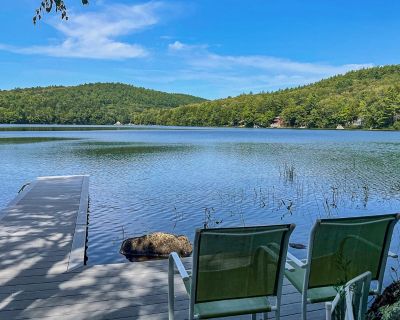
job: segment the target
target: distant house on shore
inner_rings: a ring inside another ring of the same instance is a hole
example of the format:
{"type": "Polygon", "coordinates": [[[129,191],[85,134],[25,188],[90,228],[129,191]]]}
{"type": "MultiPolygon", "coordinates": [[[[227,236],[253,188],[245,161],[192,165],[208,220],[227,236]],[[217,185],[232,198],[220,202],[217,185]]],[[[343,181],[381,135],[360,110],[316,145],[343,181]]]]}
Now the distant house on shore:
{"type": "Polygon", "coordinates": [[[360,118],[358,118],[352,122],[352,126],[357,127],[361,127],[363,123],[362,119],[360,118]]]}
{"type": "Polygon", "coordinates": [[[340,124],[338,125],[337,125],[336,129],[339,130],[344,130],[344,127],[340,124]]]}
{"type": "Polygon", "coordinates": [[[275,117],[271,125],[269,126],[272,128],[280,128],[284,126],[284,121],[281,117],[277,116],[279,117],[275,117]]]}
{"type": "Polygon", "coordinates": [[[119,126],[123,124],[119,121],[117,121],[114,125],[119,126]]]}

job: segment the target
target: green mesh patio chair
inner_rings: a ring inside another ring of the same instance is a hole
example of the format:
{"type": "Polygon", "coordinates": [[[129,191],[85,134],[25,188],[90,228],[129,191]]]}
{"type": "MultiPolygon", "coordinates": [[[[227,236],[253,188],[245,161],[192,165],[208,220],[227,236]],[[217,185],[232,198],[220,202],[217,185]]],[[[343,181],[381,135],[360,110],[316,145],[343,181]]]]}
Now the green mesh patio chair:
{"type": "Polygon", "coordinates": [[[204,229],[196,231],[194,243],[192,273],[187,272],[177,254],[173,252],[169,258],[169,299],[169,319],[174,320],[174,281],[175,267],[179,272],[189,296],[189,319],[205,319],[247,314],[251,314],[254,320],[257,313],[263,313],[265,318],[267,312],[275,311],[276,319],[279,319],[280,311],[280,303],[285,264],[289,238],[295,226],[291,225],[276,225],[272,226],[263,226],[239,228],[204,229]],[[270,303],[271,296],[276,298],[275,304],[270,303]]]}
{"type": "Polygon", "coordinates": [[[335,288],[346,283],[351,279],[370,270],[372,279],[377,282],[377,288],[370,293],[376,294],[381,292],[385,268],[388,255],[397,257],[388,251],[394,227],[399,218],[399,214],[384,215],[335,219],[322,219],[317,221],[311,231],[308,249],[308,256],[306,261],[301,261],[288,252],[288,263],[294,268],[285,272],[286,277],[302,295],[302,320],[306,319],[307,303],[316,303],[332,301],[337,293],[335,288]]]}
{"type": "Polygon", "coordinates": [[[337,294],[335,298],[332,302],[325,302],[326,310],[326,320],[365,320],[367,311],[371,277],[371,272],[366,272],[361,275],[349,281],[337,294]]]}

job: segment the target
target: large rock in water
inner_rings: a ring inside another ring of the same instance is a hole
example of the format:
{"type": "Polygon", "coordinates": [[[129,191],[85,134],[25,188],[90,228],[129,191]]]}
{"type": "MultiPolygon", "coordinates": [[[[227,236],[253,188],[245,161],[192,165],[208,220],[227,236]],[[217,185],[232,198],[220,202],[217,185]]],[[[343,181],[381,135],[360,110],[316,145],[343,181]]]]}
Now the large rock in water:
{"type": "Polygon", "coordinates": [[[177,252],[182,257],[188,257],[192,252],[192,246],[186,236],[180,235],[179,236],[167,233],[157,232],[133,238],[129,238],[123,241],[119,252],[127,257],[141,257],[139,256],[148,257],[167,257],[172,252],[177,252]]]}

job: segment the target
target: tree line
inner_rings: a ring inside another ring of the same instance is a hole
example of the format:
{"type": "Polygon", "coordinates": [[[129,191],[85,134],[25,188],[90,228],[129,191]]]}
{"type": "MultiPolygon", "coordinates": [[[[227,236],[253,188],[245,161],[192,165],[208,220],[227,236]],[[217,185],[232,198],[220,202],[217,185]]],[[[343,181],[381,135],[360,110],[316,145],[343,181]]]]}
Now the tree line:
{"type": "Polygon", "coordinates": [[[400,130],[400,64],[352,71],[344,75],[335,76],[310,85],[267,93],[251,94],[243,94],[236,97],[210,101],[189,95],[165,93],[118,83],[99,83],[68,87],[58,86],[8,90],[0,91],[0,123],[49,124],[113,124],[118,121],[122,123],[189,126],[220,126],[269,127],[279,116],[285,127],[328,128],[336,128],[336,126],[379,129],[387,128],[400,130]]]}
{"type": "Polygon", "coordinates": [[[377,67],[348,72],[344,75],[335,76],[310,85],[268,93],[252,94],[243,94],[237,97],[204,102],[182,106],[167,110],[151,108],[135,114],[131,122],[138,124],[176,125],[187,126],[220,126],[269,127],[278,116],[283,120],[284,126],[291,127],[322,128],[334,128],[338,126],[374,129],[389,128],[400,130],[400,64],[391,66],[377,67]]]}

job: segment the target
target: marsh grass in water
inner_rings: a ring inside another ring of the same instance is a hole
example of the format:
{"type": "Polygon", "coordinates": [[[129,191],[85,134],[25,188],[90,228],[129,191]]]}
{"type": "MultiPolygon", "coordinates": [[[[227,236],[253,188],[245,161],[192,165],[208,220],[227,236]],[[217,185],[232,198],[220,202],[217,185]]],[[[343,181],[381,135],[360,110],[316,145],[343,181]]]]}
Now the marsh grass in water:
{"type": "Polygon", "coordinates": [[[296,175],[295,170],[295,165],[292,163],[289,164],[285,162],[280,170],[279,169],[281,177],[283,177],[286,182],[288,182],[293,183],[296,175]]]}
{"type": "MultiPolygon", "coordinates": [[[[338,216],[347,210],[360,209],[367,209],[371,194],[370,182],[361,178],[360,172],[361,168],[357,168],[356,162],[352,161],[350,167],[345,167],[337,175],[345,178],[329,183],[321,183],[303,178],[307,175],[301,172],[294,162],[283,162],[278,168],[280,179],[277,185],[261,185],[250,188],[240,188],[236,190],[222,190],[216,191],[218,203],[205,207],[202,226],[206,228],[211,226],[230,225],[234,220],[236,225],[247,226],[247,215],[257,210],[260,216],[277,216],[282,220],[289,216],[301,213],[306,206],[315,208],[313,214],[317,213],[320,216],[338,216]]],[[[185,220],[185,211],[177,209],[180,204],[174,204],[174,216],[172,220],[175,228],[179,222],[185,220]]],[[[396,190],[400,184],[396,183],[392,186],[393,193],[390,197],[399,196],[396,190]]]]}

